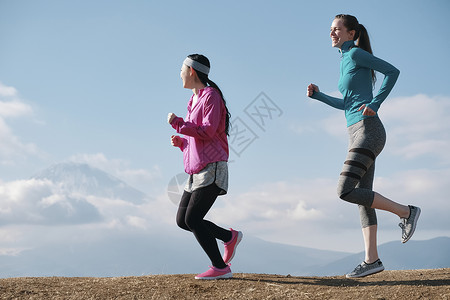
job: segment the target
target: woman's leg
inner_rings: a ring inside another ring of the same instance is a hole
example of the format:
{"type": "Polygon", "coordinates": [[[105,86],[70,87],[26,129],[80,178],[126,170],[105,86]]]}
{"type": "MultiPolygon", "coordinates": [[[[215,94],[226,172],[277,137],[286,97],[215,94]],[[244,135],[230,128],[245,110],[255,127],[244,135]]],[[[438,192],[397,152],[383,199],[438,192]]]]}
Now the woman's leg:
{"type": "Polygon", "coordinates": [[[379,259],[378,253],[377,250],[377,225],[369,225],[371,226],[363,227],[362,230],[364,240],[365,250],[365,259],[364,261],[369,264],[374,262],[379,259]]]}
{"type": "MultiPolygon", "coordinates": [[[[410,213],[410,208],[390,200],[377,193],[372,191],[375,167],[375,160],[384,147],[385,139],[385,133],[384,128],[381,122],[378,118],[371,118],[349,127],[350,140],[349,147],[349,151],[339,180],[338,189],[338,194],[341,199],[359,205],[361,222],[365,248],[365,262],[356,267],[354,271],[346,276],[351,278],[365,276],[384,270],[382,263],[378,260],[377,243],[377,222],[375,209],[382,209],[396,214],[402,218],[407,218],[410,213]]],[[[403,221],[402,234],[402,241],[405,242],[411,237],[414,231],[418,216],[420,215],[420,209],[415,208],[415,213],[411,213],[412,218],[407,220],[403,221]]]]}
{"type": "Polygon", "coordinates": [[[372,191],[372,187],[374,167],[373,166],[375,161],[376,155],[369,149],[357,147],[352,147],[349,151],[340,176],[337,190],[339,197],[343,200],[370,208],[372,205],[374,197],[374,192],[372,191]],[[365,180],[365,185],[360,183],[365,180]]]}
{"type": "Polygon", "coordinates": [[[227,267],[222,258],[216,242],[216,238],[226,241],[231,239],[231,232],[220,227],[209,221],[204,220],[205,216],[215,202],[220,190],[214,183],[212,185],[196,190],[192,193],[185,212],[185,223],[189,229],[195,236],[197,240],[210,259],[214,267],[221,269],[227,267]]]}
{"type": "Polygon", "coordinates": [[[185,191],[184,192],[180,201],[176,218],[177,225],[181,228],[188,231],[191,231],[188,226],[187,226],[185,221],[186,219],[186,213],[192,194],[185,191]]]}
{"type": "MultiPolygon", "coordinates": [[[[375,209],[362,205],[358,205],[360,214],[360,219],[364,241],[365,251],[365,262],[370,263],[374,262],[379,259],[377,249],[377,218],[375,209]]],[[[368,169],[365,175],[361,179],[356,188],[363,188],[368,190],[372,190],[375,171],[375,161],[368,169]]]]}
{"type": "Polygon", "coordinates": [[[338,193],[341,199],[358,204],[360,215],[360,219],[364,241],[365,251],[365,263],[371,263],[378,260],[377,243],[377,218],[375,209],[371,207],[374,198],[373,185],[375,170],[375,162],[376,156],[380,153],[384,146],[385,138],[385,133],[381,122],[370,122],[375,128],[367,128],[363,121],[358,128],[356,125],[353,132],[349,131],[350,137],[349,151],[340,178],[338,188],[338,193]],[[374,141],[370,138],[375,135],[374,141]]]}
{"type": "Polygon", "coordinates": [[[362,231],[364,240],[364,247],[365,253],[364,262],[359,265],[350,273],[345,276],[352,278],[362,277],[383,271],[384,269],[383,265],[379,259],[377,245],[377,228],[378,230],[376,211],[366,204],[373,202],[374,192],[372,191],[375,172],[375,156],[369,150],[361,148],[352,148],[349,152],[344,170],[340,180],[341,188],[349,188],[346,196],[341,194],[341,198],[357,204],[359,209],[362,231]],[[351,185],[357,183],[352,190],[351,185]],[[358,203],[360,199],[361,203],[358,203]],[[360,204],[365,203],[366,205],[360,204]]]}
{"type": "MultiPolygon", "coordinates": [[[[191,230],[186,223],[186,216],[187,210],[193,193],[189,193],[184,190],[179,206],[176,219],[178,226],[184,230],[191,231],[191,230]]],[[[232,235],[231,231],[225,229],[207,220],[203,220],[204,224],[208,227],[209,231],[213,234],[216,239],[221,239],[224,243],[230,240],[232,235]]]]}
{"type": "Polygon", "coordinates": [[[378,193],[374,192],[374,199],[371,207],[377,209],[379,209],[391,212],[395,214],[401,218],[408,218],[410,213],[410,211],[409,207],[398,203],[391,200],[385,197],[378,193]]]}
{"type": "Polygon", "coordinates": [[[361,122],[349,127],[350,141],[349,151],[339,180],[338,189],[338,194],[340,198],[346,201],[362,205],[370,208],[379,209],[391,212],[398,215],[399,217],[404,218],[409,216],[409,207],[395,202],[377,193],[372,191],[372,186],[374,169],[372,169],[376,158],[381,152],[384,146],[386,137],[384,128],[381,122],[378,118],[372,118],[361,121],[361,122]],[[366,183],[361,184],[362,180],[366,183]]]}

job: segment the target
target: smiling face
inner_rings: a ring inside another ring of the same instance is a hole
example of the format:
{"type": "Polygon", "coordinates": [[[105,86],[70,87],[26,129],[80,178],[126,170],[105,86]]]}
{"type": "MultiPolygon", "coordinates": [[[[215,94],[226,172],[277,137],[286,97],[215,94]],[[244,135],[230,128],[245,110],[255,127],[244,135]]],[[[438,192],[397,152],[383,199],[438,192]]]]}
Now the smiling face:
{"type": "Polygon", "coordinates": [[[186,88],[191,88],[193,78],[191,70],[191,68],[184,64],[183,64],[181,69],[180,76],[183,82],[183,87],[186,88]]]}
{"type": "Polygon", "coordinates": [[[348,31],[349,30],[345,27],[342,19],[334,19],[331,26],[330,33],[330,37],[332,41],[332,47],[342,48],[341,47],[345,41],[353,40],[354,34],[355,36],[355,32],[354,30],[348,31]]]}

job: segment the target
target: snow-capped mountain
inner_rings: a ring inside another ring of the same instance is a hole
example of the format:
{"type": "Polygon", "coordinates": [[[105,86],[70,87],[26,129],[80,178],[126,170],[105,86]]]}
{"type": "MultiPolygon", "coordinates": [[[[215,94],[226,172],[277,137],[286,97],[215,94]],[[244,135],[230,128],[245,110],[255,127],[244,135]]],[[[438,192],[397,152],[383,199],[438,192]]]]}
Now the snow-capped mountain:
{"type": "Polygon", "coordinates": [[[46,179],[51,181],[56,184],[59,184],[62,190],[69,193],[102,197],[113,199],[119,199],[136,204],[141,204],[149,200],[148,196],[142,192],[130,186],[124,182],[101,170],[93,167],[86,164],[69,162],[67,163],[58,163],[44,170],[32,177],[34,179],[46,179]]]}

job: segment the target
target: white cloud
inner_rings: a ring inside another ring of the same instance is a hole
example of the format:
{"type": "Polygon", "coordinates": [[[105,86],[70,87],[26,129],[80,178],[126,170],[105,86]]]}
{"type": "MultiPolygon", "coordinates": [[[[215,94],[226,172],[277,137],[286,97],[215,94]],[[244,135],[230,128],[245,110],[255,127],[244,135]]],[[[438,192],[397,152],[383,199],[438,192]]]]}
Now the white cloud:
{"type": "Polygon", "coordinates": [[[450,230],[450,218],[445,216],[450,209],[450,203],[448,200],[448,195],[447,188],[450,184],[450,169],[439,169],[435,170],[427,169],[416,169],[396,172],[386,177],[377,177],[375,181],[375,187],[380,193],[384,194],[395,201],[399,201],[408,204],[412,204],[425,207],[425,218],[429,218],[430,223],[426,226],[444,226],[450,230]]]}
{"type": "MultiPolygon", "coordinates": [[[[336,194],[337,178],[323,179],[293,179],[288,181],[272,183],[263,183],[239,194],[231,194],[217,200],[210,213],[209,219],[220,226],[235,228],[271,241],[323,249],[331,249],[345,251],[363,251],[363,246],[358,209],[356,205],[340,200],[336,194]]],[[[414,239],[428,239],[436,236],[436,234],[450,236],[450,220],[447,213],[450,209],[447,188],[450,184],[450,169],[430,170],[418,169],[392,173],[387,177],[375,177],[374,190],[395,201],[405,205],[411,204],[422,207],[422,213],[414,239]]],[[[401,232],[398,226],[399,218],[394,214],[378,210],[379,234],[379,242],[385,242],[399,239],[401,232]]]]}
{"type": "MultiPolygon", "coordinates": [[[[420,206],[423,211],[415,238],[426,239],[433,237],[437,234],[450,236],[450,220],[446,214],[450,209],[447,188],[450,184],[450,170],[447,166],[450,162],[450,120],[445,116],[450,107],[450,98],[437,96],[415,95],[416,96],[394,98],[386,100],[379,112],[387,131],[387,146],[383,153],[382,162],[400,160],[408,163],[405,169],[383,169],[383,177],[376,177],[374,188],[383,195],[403,204],[412,204],[420,206]],[[422,168],[424,158],[430,158],[433,163],[427,169],[422,168]]],[[[270,240],[307,246],[329,249],[332,244],[334,249],[351,250],[363,250],[357,207],[340,200],[336,195],[335,189],[337,182],[337,176],[330,179],[324,178],[322,184],[317,183],[318,179],[302,180],[292,180],[276,184],[262,184],[251,191],[226,200],[226,205],[217,210],[214,217],[226,224],[240,224],[252,233],[270,240]],[[258,216],[264,216],[263,222],[258,222],[258,216]],[[296,208],[300,219],[295,218],[296,208]],[[281,188],[288,185],[291,189],[281,188]],[[275,210],[278,214],[270,213],[275,210]]],[[[348,139],[342,111],[336,111],[324,119],[315,121],[316,126],[304,125],[307,130],[293,130],[312,139],[315,132],[344,141],[348,139]]],[[[384,242],[399,238],[398,217],[388,212],[379,212],[379,241],[384,242]]]]}
{"type": "Polygon", "coordinates": [[[70,224],[89,223],[101,220],[98,210],[84,199],[72,195],[68,195],[61,191],[60,186],[55,184],[48,180],[41,180],[31,179],[29,180],[21,180],[3,183],[0,186],[0,197],[2,200],[0,203],[0,224],[4,225],[19,224],[38,224],[43,225],[70,224]]]}
{"type": "Polygon", "coordinates": [[[16,97],[18,94],[17,90],[13,87],[4,85],[1,81],[0,83],[0,97],[16,97]]]}
{"type": "Polygon", "coordinates": [[[316,209],[312,208],[310,209],[306,208],[307,204],[303,201],[300,201],[296,206],[293,211],[289,211],[288,216],[291,216],[293,220],[313,220],[320,219],[323,217],[323,213],[320,211],[316,209]]]}
{"type": "MultiPolygon", "coordinates": [[[[385,101],[381,107],[379,114],[386,128],[387,132],[388,151],[400,158],[410,160],[419,158],[430,157],[434,159],[439,163],[450,164],[450,158],[450,120],[446,115],[450,108],[450,98],[443,96],[431,96],[421,94],[413,96],[390,98],[385,101]]],[[[310,135],[316,133],[320,134],[324,133],[338,140],[345,141],[349,138],[345,127],[344,112],[339,110],[335,112],[323,119],[316,121],[314,126],[306,123],[298,125],[291,126],[291,130],[301,135],[310,135]]]]}
{"type": "Polygon", "coordinates": [[[129,225],[130,225],[137,228],[143,229],[147,229],[148,225],[148,224],[147,220],[141,217],[135,216],[127,216],[126,219],[129,225]]]}
{"type": "MultiPolygon", "coordinates": [[[[106,196],[97,196],[85,193],[80,190],[68,190],[62,182],[55,183],[47,179],[31,179],[6,182],[0,182],[0,226],[13,226],[41,225],[48,226],[66,225],[75,226],[94,223],[101,228],[135,228],[146,229],[156,227],[160,224],[164,224],[176,208],[167,197],[160,197],[153,201],[146,201],[136,204],[129,199],[121,199],[116,195],[106,196]]],[[[0,236],[2,240],[13,239],[6,234],[10,231],[2,231],[0,227],[0,236]]]]}
{"type": "Polygon", "coordinates": [[[30,105],[24,103],[18,100],[14,100],[12,101],[4,102],[0,102],[0,117],[24,117],[29,116],[33,114],[33,111],[30,105]]]}
{"type": "Polygon", "coordinates": [[[19,137],[14,134],[12,129],[5,121],[6,118],[28,118],[33,115],[33,110],[31,106],[25,103],[20,98],[19,100],[17,90],[13,87],[6,86],[0,82],[0,163],[6,165],[13,165],[18,161],[24,160],[26,157],[39,155],[39,151],[36,145],[32,143],[25,143],[21,141],[19,137]]]}
{"type": "Polygon", "coordinates": [[[388,131],[388,140],[391,150],[394,154],[409,160],[418,158],[422,158],[426,156],[431,157],[440,163],[446,164],[450,163],[450,158],[448,154],[450,151],[450,121],[447,117],[447,113],[450,108],[450,98],[437,96],[433,97],[421,94],[409,97],[400,97],[386,100],[380,112],[381,117],[385,123],[388,131]]]}
{"type": "Polygon", "coordinates": [[[0,256],[17,256],[22,252],[25,250],[27,250],[27,248],[0,248],[0,256]]]}
{"type": "MultiPolygon", "coordinates": [[[[7,243],[14,243],[21,239],[23,236],[23,235],[20,231],[16,229],[6,228],[0,227],[0,240],[1,240],[3,245],[5,245],[7,243]]],[[[1,215],[1,211],[0,213],[1,215]]]]}
{"type": "Polygon", "coordinates": [[[334,239],[336,235],[351,229],[358,231],[357,209],[339,199],[336,194],[336,179],[321,178],[319,179],[294,179],[289,181],[270,183],[264,183],[253,187],[247,191],[236,195],[232,194],[217,201],[210,214],[211,220],[219,225],[235,227],[248,233],[271,241],[312,247],[317,246],[325,248],[324,241],[334,239]]]}
{"type": "Polygon", "coordinates": [[[9,117],[13,118],[16,117],[28,117],[33,115],[33,111],[32,107],[28,104],[24,103],[24,102],[19,96],[17,90],[13,87],[7,86],[0,82],[0,117],[4,118],[9,117]]]}
{"type": "Polygon", "coordinates": [[[39,151],[36,145],[29,143],[24,143],[20,141],[19,137],[13,134],[11,129],[0,116],[0,159],[5,163],[9,162],[13,159],[22,159],[25,157],[38,155],[39,151]]]}

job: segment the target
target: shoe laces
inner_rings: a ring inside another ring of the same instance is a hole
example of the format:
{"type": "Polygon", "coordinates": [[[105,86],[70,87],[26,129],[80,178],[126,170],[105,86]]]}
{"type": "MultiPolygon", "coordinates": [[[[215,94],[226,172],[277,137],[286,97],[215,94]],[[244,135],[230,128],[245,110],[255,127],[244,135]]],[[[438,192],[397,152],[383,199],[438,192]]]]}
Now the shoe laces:
{"type": "Polygon", "coordinates": [[[356,272],[363,268],[363,266],[367,263],[363,262],[361,263],[355,267],[354,272],[356,272]]]}
{"type": "Polygon", "coordinates": [[[406,228],[407,219],[402,219],[401,223],[398,224],[399,226],[402,230],[402,238],[406,238],[407,237],[406,228]]]}
{"type": "Polygon", "coordinates": [[[408,219],[406,218],[401,218],[401,222],[399,223],[399,227],[403,229],[404,230],[406,226],[408,219]]]}

